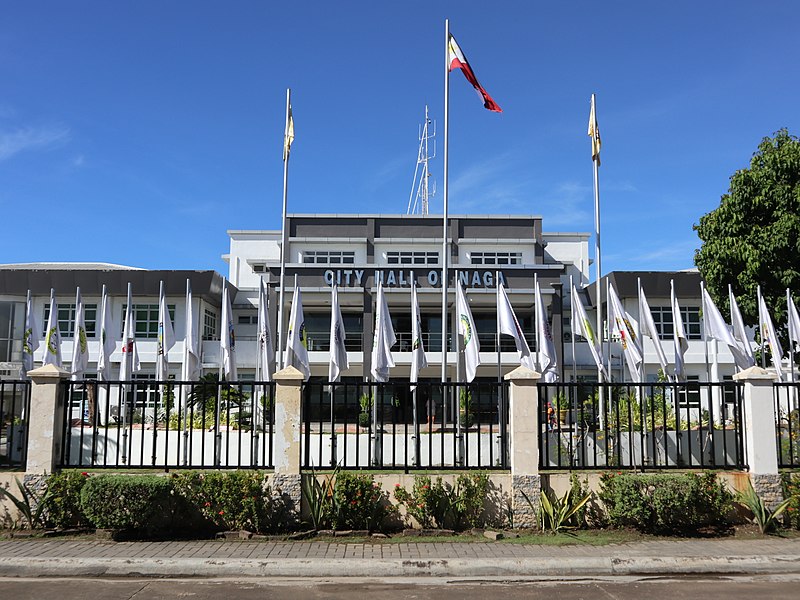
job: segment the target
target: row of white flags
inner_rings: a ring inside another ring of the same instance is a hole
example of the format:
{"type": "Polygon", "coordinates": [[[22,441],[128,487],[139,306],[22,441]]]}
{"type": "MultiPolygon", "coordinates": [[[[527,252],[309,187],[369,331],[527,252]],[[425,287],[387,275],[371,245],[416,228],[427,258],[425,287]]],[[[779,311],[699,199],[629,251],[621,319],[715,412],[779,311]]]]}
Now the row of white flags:
{"type": "MultiPolygon", "coordinates": [[[[514,339],[520,364],[542,373],[544,381],[553,382],[558,378],[557,355],[538,280],[534,280],[535,326],[538,351],[534,354],[530,349],[502,282],[496,287],[497,331],[514,339]]],[[[639,286],[638,300],[641,324],[625,311],[614,287],[608,285],[608,317],[612,334],[621,344],[626,365],[632,381],[642,380],[644,355],[641,337],[646,335],[653,340],[659,364],[665,375],[671,371],[643,288],[639,286]]],[[[729,349],[738,368],[743,370],[755,364],[754,356],[735,297],[729,287],[731,326],[727,324],[706,289],[701,286],[704,339],[719,341],[729,349]]],[[[379,281],[371,362],[374,381],[387,382],[395,365],[391,349],[397,342],[383,286],[379,281]]],[[[474,381],[480,362],[480,345],[474,320],[463,287],[459,284],[456,291],[459,349],[464,358],[466,382],[474,381]]],[[[293,365],[308,379],[311,375],[300,287],[295,283],[283,365],[293,365]]],[[[275,367],[275,355],[270,324],[266,290],[262,280],[259,289],[257,332],[257,379],[269,381],[275,367]]],[[[346,333],[338,298],[338,285],[331,289],[331,316],[329,381],[336,382],[349,367],[345,342],[346,333]]],[[[576,288],[572,285],[572,332],[586,340],[595,363],[605,380],[610,379],[601,340],[595,333],[576,288]]],[[[190,283],[187,279],[186,300],[186,334],[181,376],[184,381],[197,380],[201,373],[201,354],[190,283]]],[[[156,380],[165,381],[170,377],[168,356],[176,341],[162,282],[159,295],[156,371],[156,380]]],[[[99,316],[100,345],[97,365],[98,381],[112,380],[111,355],[116,349],[109,297],[103,285],[99,316]]],[[[127,381],[142,368],[136,345],[134,309],[129,284],[122,336],[122,355],[118,375],[119,381],[127,381]]],[[[229,382],[237,379],[234,328],[228,286],[224,284],[222,298],[221,371],[229,382]]],[[[87,370],[89,359],[84,306],[79,287],[76,294],[71,371],[73,379],[80,379],[87,370]]],[[[673,380],[685,381],[685,356],[689,345],[678,299],[671,284],[674,362],[671,370],[673,380]]],[[[421,369],[428,367],[423,341],[420,312],[416,284],[411,285],[412,357],[410,382],[417,383],[421,369]]],[[[55,292],[51,290],[42,363],[62,367],[61,341],[55,292]]],[[[783,379],[783,351],[769,312],[759,290],[759,329],[764,347],[769,347],[777,377],[783,379]]],[[[29,292],[26,303],[26,318],[23,345],[23,368],[26,373],[33,368],[33,354],[39,347],[38,329],[29,292]]],[[[787,289],[789,340],[800,345],[800,315],[787,289]]]]}

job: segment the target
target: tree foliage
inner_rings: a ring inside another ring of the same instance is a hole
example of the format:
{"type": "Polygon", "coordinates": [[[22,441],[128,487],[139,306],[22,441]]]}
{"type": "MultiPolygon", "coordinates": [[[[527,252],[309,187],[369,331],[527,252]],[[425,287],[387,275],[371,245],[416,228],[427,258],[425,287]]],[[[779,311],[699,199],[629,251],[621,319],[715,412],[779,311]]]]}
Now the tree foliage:
{"type": "Polygon", "coordinates": [[[731,285],[746,323],[755,325],[758,320],[757,289],[759,285],[778,328],[785,330],[787,310],[786,289],[792,290],[793,296],[800,294],[800,140],[783,129],[763,139],[747,168],[736,171],[730,180],[730,189],[721,198],[720,206],[702,217],[694,228],[703,244],[695,254],[695,262],[712,296],[720,307],[729,311],[728,284],[731,285]]]}

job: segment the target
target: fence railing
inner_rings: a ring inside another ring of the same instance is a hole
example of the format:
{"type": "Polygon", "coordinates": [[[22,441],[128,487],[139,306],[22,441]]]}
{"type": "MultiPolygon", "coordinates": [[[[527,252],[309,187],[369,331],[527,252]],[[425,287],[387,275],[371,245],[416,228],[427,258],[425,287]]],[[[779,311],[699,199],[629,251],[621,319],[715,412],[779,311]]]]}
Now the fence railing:
{"type": "Polygon", "coordinates": [[[177,469],[181,468],[269,468],[273,467],[274,383],[259,382],[202,380],[197,382],[137,380],[124,382],[102,382],[88,380],[62,382],[64,406],[63,443],[59,466],[73,468],[177,469]]]}
{"type": "Polygon", "coordinates": [[[800,468],[800,383],[773,383],[773,390],[775,405],[778,463],[778,468],[800,468]]]}
{"type": "Polygon", "coordinates": [[[711,383],[690,382],[683,384],[666,383],[646,384],[607,383],[603,384],[539,384],[541,429],[539,440],[541,469],[668,469],[715,468],[746,469],[742,415],[742,386],[736,382],[711,383]]]}
{"type": "Polygon", "coordinates": [[[330,468],[357,469],[380,468],[409,471],[415,469],[454,469],[463,468],[508,469],[508,435],[507,386],[501,382],[461,383],[419,382],[413,391],[409,382],[371,383],[347,383],[308,382],[303,387],[301,442],[301,460],[303,468],[330,468]]]}
{"type": "Polygon", "coordinates": [[[28,433],[28,421],[30,410],[30,381],[0,381],[0,469],[24,470],[26,465],[28,433]]]}

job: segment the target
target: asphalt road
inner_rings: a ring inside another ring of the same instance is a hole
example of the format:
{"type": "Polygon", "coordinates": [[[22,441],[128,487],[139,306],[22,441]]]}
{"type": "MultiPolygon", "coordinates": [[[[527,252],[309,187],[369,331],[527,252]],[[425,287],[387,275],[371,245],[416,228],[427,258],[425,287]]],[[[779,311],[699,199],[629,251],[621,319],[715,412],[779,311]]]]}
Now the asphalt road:
{"type": "Polygon", "coordinates": [[[361,597],[377,600],[395,600],[402,598],[448,600],[483,600],[502,593],[503,600],[524,600],[553,599],[575,600],[584,599],[639,600],[643,598],[678,600],[701,598],[705,600],[723,599],[728,600],[746,599],[795,600],[800,596],[800,575],[794,576],[671,578],[638,578],[622,577],[585,580],[535,580],[527,579],[470,581],[434,578],[370,580],[334,579],[179,580],[159,579],[0,579],[0,597],[16,600],[50,598],[62,600],[121,599],[145,599],[150,600],[188,598],[194,600],[217,599],[320,600],[361,597]]]}

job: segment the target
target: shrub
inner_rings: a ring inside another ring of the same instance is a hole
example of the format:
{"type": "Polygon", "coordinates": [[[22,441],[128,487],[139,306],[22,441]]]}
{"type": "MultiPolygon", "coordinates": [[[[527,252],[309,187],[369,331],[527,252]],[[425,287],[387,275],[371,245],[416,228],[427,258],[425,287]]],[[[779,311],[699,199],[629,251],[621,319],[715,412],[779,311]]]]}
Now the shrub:
{"type": "Polygon", "coordinates": [[[397,483],[394,492],[394,498],[405,507],[407,515],[412,516],[422,528],[443,528],[449,509],[449,500],[448,491],[442,482],[441,476],[432,484],[430,476],[415,476],[411,493],[397,483]]]}
{"type": "Polygon", "coordinates": [[[90,478],[82,488],[80,496],[80,508],[95,527],[122,530],[151,535],[163,532],[172,528],[175,520],[176,501],[174,501],[172,481],[168,478],[151,475],[102,475],[90,478]]]}
{"type": "Polygon", "coordinates": [[[434,527],[443,528],[449,526],[456,530],[482,526],[485,522],[484,500],[489,490],[489,479],[486,473],[460,474],[454,485],[444,483],[440,477],[434,482],[427,476],[415,476],[412,493],[397,485],[394,492],[395,499],[406,508],[406,513],[417,521],[424,528],[434,527]]]}
{"type": "Polygon", "coordinates": [[[373,531],[381,528],[391,509],[388,499],[388,493],[381,490],[380,484],[376,483],[372,475],[365,475],[346,472],[340,472],[336,476],[330,503],[330,522],[333,528],[338,530],[349,529],[364,529],[373,531]]]}
{"type": "Polygon", "coordinates": [[[791,499],[786,509],[785,516],[787,525],[795,529],[800,530],[800,474],[785,474],[783,481],[784,498],[791,499]]]}
{"type": "Polygon", "coordinates": [[[718,481],[714,473],[694,474],[667,474],[641,475],[616,473],[601,476],[601,491],[599,495],[606,508],[610,525],[617,527],[631,527],[644,532],[667,534],[693,531],[701,527],[723,525],[732,505],[733,496],[722,481],[718,481]]]}
{"type": "Polygon", "coordinates": [[[174,486],[178,494],[216,530],[245,530],[257,533],[275,531],[286,526],[289,521],[280,518],[279,503],[275,500],[267,483],[266,475],[258,471],[241,471],[219,472],[188,472],[177,474],[173,477],[174,486]]]}
{"type": "Polygon", "coordinates": [[[46,527],[65,528],[85,526],[89,524],[89,520],[81,509],[80,498],[82,489],[89,479],[88,473],[75,471],[61,471],[63,472],[50,474],[47,480],[47,487],[49,494],[43,502],[43,514],[46,527]]]}

